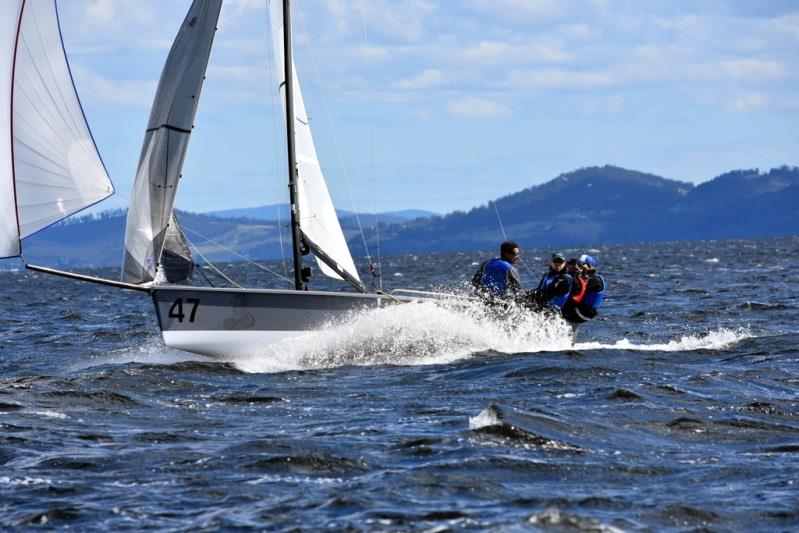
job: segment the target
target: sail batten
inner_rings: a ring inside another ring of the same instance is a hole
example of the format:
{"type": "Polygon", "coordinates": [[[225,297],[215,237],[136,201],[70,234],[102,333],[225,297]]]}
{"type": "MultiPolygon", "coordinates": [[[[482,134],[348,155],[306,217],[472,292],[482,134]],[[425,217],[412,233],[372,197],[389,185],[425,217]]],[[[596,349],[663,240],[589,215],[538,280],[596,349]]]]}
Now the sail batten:
{"type": "Polygon", "coordinates": [[[113,188],[90,131],[73,82],[61,36],[55,0],[6,0],[0,4],[0,157],[0,258],[21,255],[21,240],[104,199],[113,193],[113,188]]]}
{"type": "MultiPolygon", "coordinates": [[[[177,226],[173,213],[174,200],[189,141],[221,6],[223,0],[194,0],[169,53],[161,75],[146,130],[127,219],[122,280],[129,283],[146,283],[154,280],[163,257],[168,255],[168,263],[178,271],[190,274],[192,261],[185,239],[177,226]]],[[[168,281],[181,281],[180,277],[172,276],[167,272],[168,281]]]]}
{"type": "MultiPolygon", "coordinates": [[[[361,282],[338,219],[316,152],[308,117],[306,112],[295,65],[291,63],[293,104],[295,118],[294,123],[297,169],[297,191],[301,231],[323,252],[316,255],[317,263],[321,271],[327,276],[338,279],[344,279],[335,269],[328,265],[326,261],[333,262],[350,277],[361,282]]],[[[286,85],[284,71],[282,7],[278,1],[270,0],[270,18],[274,51],[278,75],[277,83],[280,94],[285,96],[286,85]]]]}

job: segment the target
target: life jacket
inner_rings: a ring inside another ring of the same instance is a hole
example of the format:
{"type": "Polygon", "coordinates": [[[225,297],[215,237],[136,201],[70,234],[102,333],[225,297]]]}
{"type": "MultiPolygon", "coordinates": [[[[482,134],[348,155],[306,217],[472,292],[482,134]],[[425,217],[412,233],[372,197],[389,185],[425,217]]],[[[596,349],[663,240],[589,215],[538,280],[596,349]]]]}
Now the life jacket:
{"type": "Polygon", "coordinates": [[[576,303],[580,303],[583,299],[586,293],[587,281],[583,278],[577,276],[572,279],[576,280],[579,285],[580,291],[576,294],[572,294],[570,298],[576,303]]]}
{"type": "Polygon", "coordinates": [[[499,258],[493,258],[484,265],[482,275],[480,281],[481,286],[495,295],[505,295],[508,288],[508,274],[512,267],[510,263],[499,258]]]}
{"type": "Polygon", "coordinates": [[[600,308],[604,299],[606,285],[603,277],[597,273],[591,276],[600,279],[602,287],[600,291],[586,291],[582,299],[582,307],[593,309],[595,311],[600,308]]]}
{"type": "Polygon", "coordinates": [[[563,272],[555,272],[553,273],[548,273],[543,276],[538,287],[539,291],[543,294],[547,294],[550,287],[561,277],[565,277],[568,282],[568,289],[563,295],[557,296],[547,302],[548,304],[560,310],[568,300],[571,294],[572,278],[570,275],[563,272]]]}

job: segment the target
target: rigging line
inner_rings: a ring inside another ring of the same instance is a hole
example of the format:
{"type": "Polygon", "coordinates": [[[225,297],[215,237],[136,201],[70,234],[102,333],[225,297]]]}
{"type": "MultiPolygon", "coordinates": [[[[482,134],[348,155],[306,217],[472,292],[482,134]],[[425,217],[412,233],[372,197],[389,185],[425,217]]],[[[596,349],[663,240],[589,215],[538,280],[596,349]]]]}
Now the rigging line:
{"type": "MultiPolygon", "coordinates": [[[[279,136],[275,109],[277,109],[274,87],[274,76],[273,67],[275,72],[277,68],[273,46],[273,40],[268,38],[267,41],[267,53],[270,60],[268,71],[271,107],[272,111],[271,116],[272,120],[273,134],[275,141],[273,144],[274,149],[275,177],[276,177],[275,184],[278,189],[277,197],[281,201],[278,206],[277,210],[278,216],[278,230],[279,244],[281,256],[281,262],[286,279],[288,279],[289,273],[285,248],[283,232],[283,224],[281,215],[282,211],[282,201],[285,197],[288,189],[281,185],[280,181],[276,178],[281,175],[280,157],[278,143],[279,136]]],[[[272,29],[271,24],[268,23],[271,33],[272,29]]],[[[267,19],[269,16],[267,9],[267,19]]]]}
{"type": "MultiPolygon", "coordinates": [[[[193,242],[187,237],[183,231],[181,231],[182,226],[178,224],[178,223],[173,211],[172,215],[177,225],[176,229],[186,244],[187,246],[187,251],[193,263],[193,257],[191,256],[191,252],[188,248],[191,247],[221,278],[240,289],[244,289],[244,287],[225,274],[211,262],[193,242]]],[[[209,285],[214,286],[212,284],[200,267],[200,272],[209,284],[209,285]]]]}
{"type": "MultiPolygon", "coordinates": [[[[198,255],[203,259],[204,259],[211,269],[215,272],[222,278],[238,288],[242,289],[246,288],[238,283],[228,276],[212,263],[201,251],[194,243],[187,239],[189,243],[198,255]]],[[[203,272],[200,266],[200,271],[203,276],[208,282],[213,286],[203,272]]]]}
{"type": "Polygon", "coordinates": [[[240,258],[246,262],[253,265],[262,270],[266,271],[287,282],[293,285],[294,280],[287,278],[276,272],[231,249],[216,241],[199,233],[191,228],[184,225],[183,229],[192,233],[207,241],[240,258]]]}
{"type": "Polygon", "coordinates": [[[507,241],[508,239],[498,210],[495,200],[494,202],[493,200],[489,202],[493,205],[499,225],[503,236],[503,240],[507,241]]]}
{"type": "MultiPolygon", "coordinates": [[[[208,277],[204,271],[204,269],[198,265],[198,269],[200,273],[210,287],[216,287],[213,283],[208,277]]],[[[195,250],[196,252],[196,248],[195,246],[195,250]]]]}
{"type": "Polygon", "coordinates": [[[362,240],[366,257],[371,265],[371,258],[365,235],[351,185],[349,174],[345,165],[339,140],[335,130],[331,112],[327,102],[326,94],[323,87],[320,74],[307,28],[305,22],[303,11],[297,0],[299,19],[306,37],[305,41],[314,71],[331,133],[339,162],[355,216],[356,221],[362,240]]]}
{"type": "MultiPolygon", "coordinates": [[[[459,99],[463,100],[463,95],[452,64],[448,50],[443,40],[435,10],[432,10],[432,17],[435,27],[439,43],[442,49],[447,67],[451,78],[456,90],[459,99]]],[[[501,232],[503,236],[503,240],[507,241],[508,239],[495,201],[491,200],[490,202],[493,206],[499,223],[501,232]]],[[[479,144],[474,147],[479,157],[480,151],[480,147],[479,144]]],[[[529,272],[529,267],[525,265],[526,268],[529,272]]]]}
{"type": "MultiPolygon", "coordinates": [[[[198,236],[206,241],[215,245],[253,265],[260,269],[265,271],[289,283],[293,284],[294,282],[287,277],[266,267],[210,238],[203,235],[182,223],[181,228],[198,236]]],[[[193,242],[189,241],[193,248],[198,251],[199,255],[211,265],[213,264],[205,258],[193,242]]],[[[120,193],[114,193],[117,195],[129,202],[129,199],[120,193]]],[[[223,279],[228,279],[223,273],[218,272],[223,279]]],[[[238,284],[231,280],[228,280],[233,284],[239,286],[238,284]]],[[[282,263],[285,269],[285,259],[282,263]]]]}
{"type": "Polygon", "coordinates": [[[442,49],[449,72],[451,78],[459,98],[463,97],[462,93],[455,74],[446,45],[444,44],[435,10],[432,10],[432,16],[436,31],[439,43],[442,49]]]}
{"type": "MultiPolygon", "coordinates": [[[[382,280],[381,249],[378,208],[377,201],[377,177],[375,158],[373,119],[373,98],[371,81],[367,77],[367,93],[369,116],[369,133],[372,174],[373,205],[375,220],[375,233],[377,253],[377,270],[378,290],[382,292],[383,288],[382,280]]],[[[368,55],[368,46],[367,1],[363,0],[362,6],[364,44],[364,54],[365,70],[368,74],[370,70],[368,55]]],[[[375,277],[375,274],[370,261],[370,269],[375,277]]]]}
{"type": "MultiPolygon", "coordinates": [[[[506,241],[508,240],[500,214],[496,202],[493,200],[489,202],[494,208],[499,225],[503,236],[503,240],[506,241]]],[[[536,274],[527,263],[521,260],[520,257],[519,262],[524,268],[526,272],[534,278],[535,278],[536,274]]]]}

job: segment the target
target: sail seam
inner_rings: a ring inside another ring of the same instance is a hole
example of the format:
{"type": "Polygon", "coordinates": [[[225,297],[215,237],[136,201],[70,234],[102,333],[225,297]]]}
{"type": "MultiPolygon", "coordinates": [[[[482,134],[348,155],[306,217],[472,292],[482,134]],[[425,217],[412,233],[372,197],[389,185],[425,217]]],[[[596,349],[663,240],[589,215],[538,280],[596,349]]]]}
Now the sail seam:
{"type": "Polygon", "coordinates": [[[147,132],[152,132],[156,131],[160,129],[165,129],[182,133],[191,134],[193,130],[178,127],[167,124],[163,124],[156,127],[149,128],[144,131],[147,132]]]}

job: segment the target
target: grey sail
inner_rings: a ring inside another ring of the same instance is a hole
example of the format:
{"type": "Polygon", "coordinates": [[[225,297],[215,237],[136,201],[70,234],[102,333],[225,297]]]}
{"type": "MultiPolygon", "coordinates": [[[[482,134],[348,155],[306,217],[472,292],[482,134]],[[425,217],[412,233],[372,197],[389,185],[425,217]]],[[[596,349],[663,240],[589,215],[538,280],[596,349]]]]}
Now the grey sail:
{"type": "Polygon", "coordinates": [[[171,220],[167,228],[165,241],[161,258],[161,263],[164,275],[168,283],[178,283],[182,281],[191,279],[194,269],[194,262],[188,245],[176,218],[173,212],[171,220]]]}
{"type": "MultiPolygon", "coordinates": [[[[153,281],[165,255],[169,257],[169,264],[179,271],[187,272],[191,270],[186,264],[192,261],[184,239],[175,224],[170,231],[170,224],[174,219],[172,212],[179,179],[186,153],[218,19],[222,0],[194,0],[171,49],[160,78],[145,136],[127,218],[122,280],[129,283],[145,283],[153,281]]],[[[169,281],[176,282],[185,279],[176,273],[164,271],[169,281]]]]}

